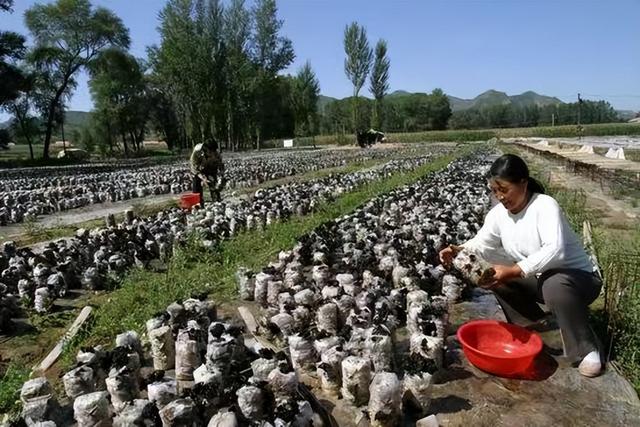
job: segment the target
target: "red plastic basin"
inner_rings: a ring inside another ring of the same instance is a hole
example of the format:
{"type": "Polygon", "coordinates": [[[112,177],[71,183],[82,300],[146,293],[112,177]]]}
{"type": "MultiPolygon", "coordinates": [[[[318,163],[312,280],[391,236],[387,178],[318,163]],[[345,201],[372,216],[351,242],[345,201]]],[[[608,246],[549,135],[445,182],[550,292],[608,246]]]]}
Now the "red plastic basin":
{"type": "Polygon", "coordinates": [[[469,362],[484,371],[501,376],[510,376],[523,373],[532,365],[533,361],[542,349],[542,339],[536,334],[519,326],[494,320],[479,320],[467,322],[456,331],[458,339],[469,362]]]}
{"type": "Polygon", "coordinates": [[[194,206],[200,203],[200,194],[198,193],[186,193],[182,195],[181,195],[179,204],[181,208],[186,209],[190,209],[194,206]]]}

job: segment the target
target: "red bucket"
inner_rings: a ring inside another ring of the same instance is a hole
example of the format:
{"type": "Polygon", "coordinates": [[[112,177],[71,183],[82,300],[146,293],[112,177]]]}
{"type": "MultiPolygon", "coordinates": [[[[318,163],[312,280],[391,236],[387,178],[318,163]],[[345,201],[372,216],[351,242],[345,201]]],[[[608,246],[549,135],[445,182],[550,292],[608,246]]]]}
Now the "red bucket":
{"type": "Polygon", "coordinates": [[[536,334],[519,326],[494,320],[478,320],[466,323],[459,328],[457,332],[458,339],[469,362],[482,370],[496,375],[508,377],[523,373],[530,368],[535,358],[541,352],[543,344],[541,338],[536,334]]]}
{"type": "Polygon", "coordinates": [[[179,204],[181,208],[186,209],[190,209],[194,206],[200,203],[200,194],[198,193],[188,193],[181,195],[179,204]]]}

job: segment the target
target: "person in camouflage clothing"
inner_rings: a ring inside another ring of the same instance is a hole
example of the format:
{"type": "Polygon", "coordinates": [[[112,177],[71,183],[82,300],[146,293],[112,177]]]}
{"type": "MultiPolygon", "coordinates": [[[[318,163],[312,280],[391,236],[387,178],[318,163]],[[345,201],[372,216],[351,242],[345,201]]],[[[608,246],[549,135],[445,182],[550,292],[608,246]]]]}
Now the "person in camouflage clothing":
{"type": "Polygon", "coordinates": [[[224,174],[224,167],[221,155],[218,151],[218,146],[216,141],[213,139],[205,143],[197,144],[194,148],[190,160],[190,168],[193,175],[192,192],[200,194],[201,206],[204,206],[204,198],[203,187],[205,183],[208,186],[212,201],[219,201],[221,191],[224,187],[225,183],[224,174]]]}

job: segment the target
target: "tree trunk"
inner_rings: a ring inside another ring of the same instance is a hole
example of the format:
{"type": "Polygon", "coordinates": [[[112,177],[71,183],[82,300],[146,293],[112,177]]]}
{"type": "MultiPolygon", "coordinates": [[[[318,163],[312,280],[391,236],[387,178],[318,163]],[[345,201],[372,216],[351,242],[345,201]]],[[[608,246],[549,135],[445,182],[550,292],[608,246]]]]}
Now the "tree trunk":
{"type": "Polygon", "coordinates": [[[125,133],[124,131],[121,131],[121,134],[124,148],[125,156],[126,157],[128,157],[129,151],[125,133]]]}
{"type": "Polygon", "coordinates": [[[54,102],[49,108],[46,125],[45,137],[43,149],[43,160],[50,160],[49,151],[50,143],[52,134],[52,130],[54,115],[55,106],[57,103],[57,97],[54,102]]]}
{"type": "Polygon", "coordinates": [[[55,111],[57,105],[68,84],[69,79],[74,72],[79,68],[79,66],[67,71],[65,75],[62,86],[57,90],[53,99],[49,106],[47,117],[45,137],[43,151],[43,159],[48,160],[50,159],[49,153],[49,149],[51,140],[53,123],[55,111]]]}
{"type": "Polygon", "coordinates": [[[132,144],[135,152],[140,152],[140,146],[139,142],[134,133],[131,129],[129,132],[129,136],[131,139],[132,144]]]}
{"type": "Polygon", "coordinates": [[[27,140],[29,148],[30,154],[30,158],[33,162],[34,158],[34,155],[32,142],[29,131],[26,125],[26,114],[22,115],[17,107],[14,104],[14,113],[20,124],[21,129],[23,134],[27,140]]]}
{"type": "Polygon", "coordinates": [[[230,99],[230,97],[228,94],[227,105],[227,142],[228,148],[233,149],[233,126],[232,119],[233,121],[232,107],[230,99]]]}

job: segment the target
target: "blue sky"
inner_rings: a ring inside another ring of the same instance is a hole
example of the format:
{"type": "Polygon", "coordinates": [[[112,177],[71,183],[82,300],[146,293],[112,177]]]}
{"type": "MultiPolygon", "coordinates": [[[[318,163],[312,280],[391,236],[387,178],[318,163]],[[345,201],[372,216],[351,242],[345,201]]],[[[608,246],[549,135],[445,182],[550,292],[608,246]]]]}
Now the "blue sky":
{"type": "MultiPolygon", "coordinates": [[[[279,15],[284,21],[283,33],[293,41],[296,58],[289,71],[293,73],[308,59],[320,80],[322,94],[335,97],[350,96],[352,88],[343,71],[344,53],[342,43],[344,27],[354,20],[365,26],[372,46],[381,37],[388,42],[391,65],[390,79],[391,91],[398,89],[427,92],[437,87],[456,97],[472,98],[488,89],[501,90],[511,95],[530,90],[573,102],[580,91],[585,99],[605,99],[618,109],[640,109],[640,0],[447,0],[436,1],[414,0],[278,0],[279,15]]],[[[133,55],[144,57],[146,46],[159,42],[157,14],[165,2],[160,0],[93,0],[94,4],[107,7],[115,12],[130,29],[133,55]]],[[[23,20],[23,12],[38,0],[16,0],[13,14],[0,14],[0,29],[27,33],[23,20]]],[[[92,105],[85,78],[80,78],[81,83],[70,103],[71,109],[88,111],[92,105]]]]}

